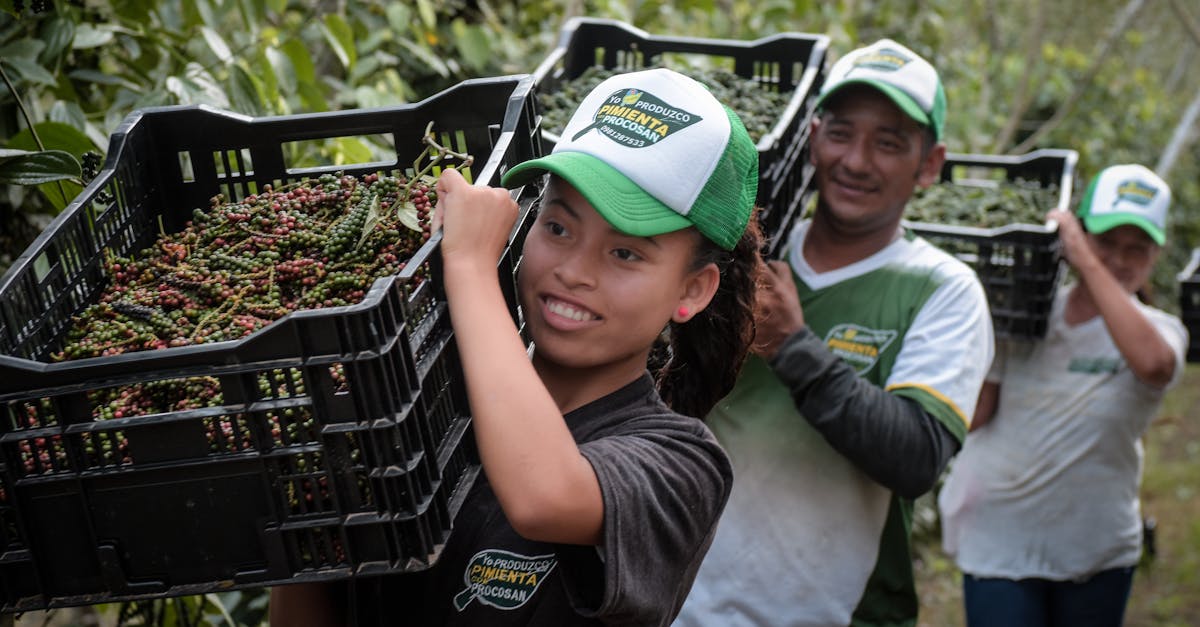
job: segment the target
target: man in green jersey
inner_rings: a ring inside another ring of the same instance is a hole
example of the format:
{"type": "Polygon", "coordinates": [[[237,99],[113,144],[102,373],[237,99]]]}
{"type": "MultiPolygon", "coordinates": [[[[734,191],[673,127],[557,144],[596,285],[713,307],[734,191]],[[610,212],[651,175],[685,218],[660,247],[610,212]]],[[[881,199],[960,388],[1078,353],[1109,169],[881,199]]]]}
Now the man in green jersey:
{"type": "Polygon", "coordinates": [[[971,269],[902,227],[903,210],[916,187],[936,183],[945,158],[943,135],[946,102],[937,72],[927,61],[896,42],[884,40],[846,55],[835,64],[821,90],[811,136],[811,155],[819,197],[814,215],[791,232],[782,261],[774,261],[761,290],[756,355],[748,361],[735,388],[708,416],[708,423],[733,460],[735,483],[716,536],[676,626],[915,625],[918,604],[912,575],[910,541],[912,500],[929,490],[962,443],[993,352],[992,327],[984,291],[971,269]]]}

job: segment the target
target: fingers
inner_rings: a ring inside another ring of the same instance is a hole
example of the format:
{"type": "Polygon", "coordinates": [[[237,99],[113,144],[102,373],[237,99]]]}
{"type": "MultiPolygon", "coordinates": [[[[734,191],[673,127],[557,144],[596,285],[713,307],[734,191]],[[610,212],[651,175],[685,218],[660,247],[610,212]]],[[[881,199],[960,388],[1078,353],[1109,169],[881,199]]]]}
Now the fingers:
{"type": "Polygon", "coordinates": [[[455,190],[469,184],[461,174],[455,168],[447,168],[442,171],[437,183],[436,188],[440,198],[442,193],[451,193],[455,190]]]}
{"type": "Polygon", "coordinates": [[[454,192],[470,185],[461,174],[455,168],[446,168],[438,178],[435,188],[438,198],[431,220],[431,232],[436,232],[443,227],[446,202],[454,192]]]}
{"type": "Polygon", "coordinates": [[[791,270],[786,262],[778,260],[772,260],[767,263],[771,281],[791,280],[791,270]]]}

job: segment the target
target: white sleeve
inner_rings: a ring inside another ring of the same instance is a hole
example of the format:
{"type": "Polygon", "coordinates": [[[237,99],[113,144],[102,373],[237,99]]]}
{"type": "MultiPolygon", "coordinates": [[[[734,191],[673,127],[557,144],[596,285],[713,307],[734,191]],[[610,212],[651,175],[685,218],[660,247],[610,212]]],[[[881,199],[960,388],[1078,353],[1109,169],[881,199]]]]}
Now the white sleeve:
{"type": "Polygon", "coordinates": [[[980,389],[994,357],[993,327],[985,293],[975,274],[964,266],[950,274],[928,299],[909,328],[886,385],[889,390],[895,387],[916,387],[925,390],[949,405],[967,424],[974,411],[980,389]]]}
{"type": "Polygon", "coordinates": [[[1174,374],[1166,389],[1174,387],[1180,380],[1186,367],[1186,355],[1189,342],[1189,333],[1179,318],[1157,309],[1148,308],[1147,316],[1174,353],[1176,358],[1176,366],[1174,374]]]}

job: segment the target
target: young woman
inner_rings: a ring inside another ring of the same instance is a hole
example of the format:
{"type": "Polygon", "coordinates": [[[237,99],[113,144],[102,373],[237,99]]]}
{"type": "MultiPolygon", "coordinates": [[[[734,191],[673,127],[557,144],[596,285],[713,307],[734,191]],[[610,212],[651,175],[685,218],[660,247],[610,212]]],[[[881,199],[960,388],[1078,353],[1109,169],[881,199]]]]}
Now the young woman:
{"type": "Polygon", "coordinates": [[[967,623],[972,627],[1019,625],[1034,627],[1083,625],[1120,626],[1143,539],[1138,499],[1142,460],[1141,436],[1158,411],[1164,395],[1183,369],[1187,333],[1178,318],[1139,302],[1135,293],[1147,283],[1164,241],[1170,190],[1161,179],[1139,164],[1108,167],[1094,178],[1076,216],[1058,210],[1047,216],[1058,221],[1063,253],[1079,280],[1059,290],[1045,339],[1033,342],[1010,342],[1001,346],[981,394],[971,431],[940,495],[945,547],[963,571],[967,623]]]}
{"type": "Polygon", "coordinates": [[[442,174],[438,188],[447,297],[463,365],[483,472],[459,513],[453,531],[436,565],[419,573],[352,581],[346,604],[331,585],[287,586],[272,591],[272,624],[445,625],[668,625],[684,600],[728,497],[732,476],[728,458],[700,419],[732,385],[752,339],[755,281],[760,268],[758,232],[751,217],[757,184],[757,152],[740,121],[697,82],[667,69],[617,75],[601,84],[583,101],[551,155],[516,166],[503,179],[509,187],[551,174],[535,224],[525,240],[518,286],[523,315],[535,347],[530,359],[505,307],[494,267],[518,213],[507,191],[472,186],[451,169],[442,174]],[[652,345],[670,327],[670,358],[655,378],[646,369],[652,345]]]}

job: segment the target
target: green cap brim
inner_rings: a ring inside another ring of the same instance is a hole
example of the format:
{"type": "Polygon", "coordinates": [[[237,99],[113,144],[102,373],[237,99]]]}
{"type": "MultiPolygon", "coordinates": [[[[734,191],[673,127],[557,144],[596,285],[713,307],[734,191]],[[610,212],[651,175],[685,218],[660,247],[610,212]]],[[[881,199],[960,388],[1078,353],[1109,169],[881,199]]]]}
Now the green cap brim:
{"type": "Polygon", "coordinates": [[[940,142],[940,132],[934,125],[928,114],[909,96],[904,92],[889,84],[871,79],[849,79],[840,83],[834,88],[820,96],[817,103],[819,109],[832,95],[837,93],[849,85],[858,84],[870,86],[882,92],[907,115],[922,125],[933,128],[940,142]]]}
{"type": "Polygon", "coordinates": [[[1161,246],[1165,243],[1165,233],[1149,220],[1141,216],[1127,213],[1112,213],[1108,214],[1084,216],[1083,222],[1087,231],[1091,233],[1102,233],[1122,225],[1131,225],[1139,227],[1148,234],[1155,243],[1161,246]]]}
{"type": "Polygon", "coordinates": [[[527,183],[547,172],[555,174],[573,186],[601,216],[620,232],[633,236],[648,237],[676,231],[692,226],[691,221],[648,194],[630,179],[600,159],[581,152],[563,151],[518,164],[503,175],[501,184],[510,188],[527,183]]]}

